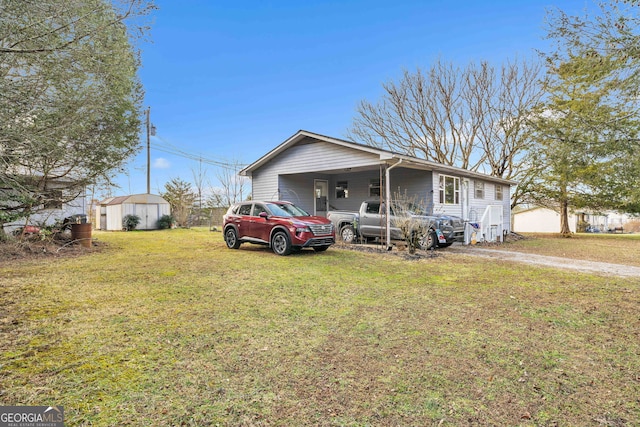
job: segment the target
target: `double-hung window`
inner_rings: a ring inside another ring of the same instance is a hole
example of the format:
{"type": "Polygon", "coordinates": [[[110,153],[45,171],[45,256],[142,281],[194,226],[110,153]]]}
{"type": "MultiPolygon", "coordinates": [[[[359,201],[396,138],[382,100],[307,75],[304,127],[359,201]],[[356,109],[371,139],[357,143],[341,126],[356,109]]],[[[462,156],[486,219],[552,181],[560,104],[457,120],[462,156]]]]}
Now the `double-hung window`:
{"type": "Polygon", "coordinates": [[[474,188],[475,198],[478,199],[484,199],[484,182],[480,181],[474,181],[474,188]]]}
{"type": "Polygon", "coordinates": [[[439,200],[441,204],[460,204],[460,178],[451,176],[443,175],[439,175],[439,200]]]}

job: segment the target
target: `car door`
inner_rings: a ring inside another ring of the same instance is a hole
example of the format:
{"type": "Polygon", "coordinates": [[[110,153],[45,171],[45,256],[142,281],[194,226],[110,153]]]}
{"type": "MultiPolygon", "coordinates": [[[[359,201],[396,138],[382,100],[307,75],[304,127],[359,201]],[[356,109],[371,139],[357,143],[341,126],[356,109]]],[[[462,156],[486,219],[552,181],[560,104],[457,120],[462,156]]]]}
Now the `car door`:
{"type": "Polygon", "coordinates": [[[360,222],[360,229],[363,236],[368,237],[383,237],[386,232],[386,223],[383,223],[379,210],[381,205],[379,202],[367,202],[364,212],[361,213],[360,222]]]}
{"type": "Polygon", "coordinates": [[[268,242],[270,238],[271,225],[271,221],[265,217],[259,215],[262,213],[268,213],[265,206],[260,203],[254,203],[251,215],[249,225],[250,234],[252,238],[258,239],[265,242],[268,242]]]}
{"type": "Polygon", "coordinates": [[[237,213],[233,220],[236,225],[238,232],[238,237],[241,238],[247,237],[251,237],[250,231],[251,225],[250,227],[251,213],[252,203],[246,203],[241,205],[238,209],[237,213]]]}

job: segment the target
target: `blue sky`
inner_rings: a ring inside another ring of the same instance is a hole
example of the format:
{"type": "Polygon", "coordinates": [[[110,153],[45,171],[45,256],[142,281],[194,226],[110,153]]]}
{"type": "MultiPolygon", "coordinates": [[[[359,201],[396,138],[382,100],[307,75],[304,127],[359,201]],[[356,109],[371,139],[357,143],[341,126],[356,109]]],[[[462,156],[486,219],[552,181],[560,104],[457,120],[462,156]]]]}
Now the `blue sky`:
{"type": "MultiPolygon", "coordinates": [[[[157,127],[157,136],[151,138],[153,145],[169,145],[196,156],[224,163],[232,162],[251,163],[301,129],[336,137],[344,137],[354,117],[357,104],[362,100],[376,101],[382,95],[381,83],[399,79],[404,69],[428,68],[437,58],[465,65],[471,61],[487,60],[498,66],[511,58],[535,58],[534,48],[544,49],[544,19],[546,9],[557,7],[574,14],[594,4],[587,0],[550,1],[546,0],[490,1],[361,1],[288,1],[155,0],[160,9],[155,12],[149,42],[142,43],[142,67],[139,74],[145,89],[145,107],[151,107],[151,122],[157,127]]],[[[172,177],[193,182],[193,171],[199,162],[152,149],[151,192],[157,194],[172,177]]],[[[113,195],[146,193],[146,153],[144,149],[126,168],[129,173],[118,176],[119,189],[113,189],[113,195]]],[[[217,186],[216,166],[203,164],[212,185],[217,186]]],[[[143,132],[140,144],[147,142],[143,132]]]]}

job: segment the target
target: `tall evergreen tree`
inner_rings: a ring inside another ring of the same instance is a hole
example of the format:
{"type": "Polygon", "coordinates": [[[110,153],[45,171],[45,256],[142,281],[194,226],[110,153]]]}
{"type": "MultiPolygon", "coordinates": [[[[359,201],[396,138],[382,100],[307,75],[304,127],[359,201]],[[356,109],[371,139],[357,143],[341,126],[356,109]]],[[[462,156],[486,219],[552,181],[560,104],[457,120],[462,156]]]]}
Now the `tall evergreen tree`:
{"type": "Polygon", "coordinates": [[[597,210],[611,209],[631,212],[638,211],[638,188],[640,184],[637,158],[640,154],[639,132],[640,128],[638,85],[640,81],[640,63],[637,7],[619,9],[617,5],[605,5],[595,17],[577,17],[569,16],[560,11],[550,14],[549,37],[556,42],[555,50],[545,55],[547,66],[546,99],[534,112],[532,122],[536,140],[539,144],[532,157],[533,165],[537,173],[530,199],[535,203],[558,209],[561,216],[561,233],[570,235],[568,219],[569,211],[582,209],[597,210]]]}
{"type": "Polygon", "coordinates": [[[137,76],[139,60],[132,33],[140,28],[137,23],[127,27],[127,20],[141,18],[154,7],[145,0],[125,0],[118,6],[108,0],[0,0],[0,230],[3,223],[30,215],[53,204],[59,204],[75,198],[86,186],[107,179],[137,151],[143,90],[137,76]]]}
{"type": "Polygon", "coordinates": [[[189,215],[194,203],[197,198],[197,194],[193,190],[191,184],[179,178],[174,178],[165,184],[165,192],[161,193],[161,195],[170,205],[172,214],[179,226],[185,227],[189,225],[189,215]]]}

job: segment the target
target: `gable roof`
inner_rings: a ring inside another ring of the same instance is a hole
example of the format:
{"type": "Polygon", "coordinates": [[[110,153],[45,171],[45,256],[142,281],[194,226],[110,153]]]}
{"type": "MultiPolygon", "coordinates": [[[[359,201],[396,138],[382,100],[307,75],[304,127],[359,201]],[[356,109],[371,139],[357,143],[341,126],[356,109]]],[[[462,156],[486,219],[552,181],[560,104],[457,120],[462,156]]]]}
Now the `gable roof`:
{"type": "Polygon", "coordinates": [[[308,137],[328,143],[372,154],[378,156],[380,161],[389,161],[393,160],[402,161],[404,165],[411,166],[418,169],[431,170],[472,178],[480,179],[508,185],[515,185],[517,182],[480,173],[453,166],[446,165],[431,161],[395,152],[366,145],[337,138],[327,136],[303,130],[299,130],[295,134],[254,162],[241,170],[239,174],[244,176],[248,175],[299,142],[308,137]]]}

